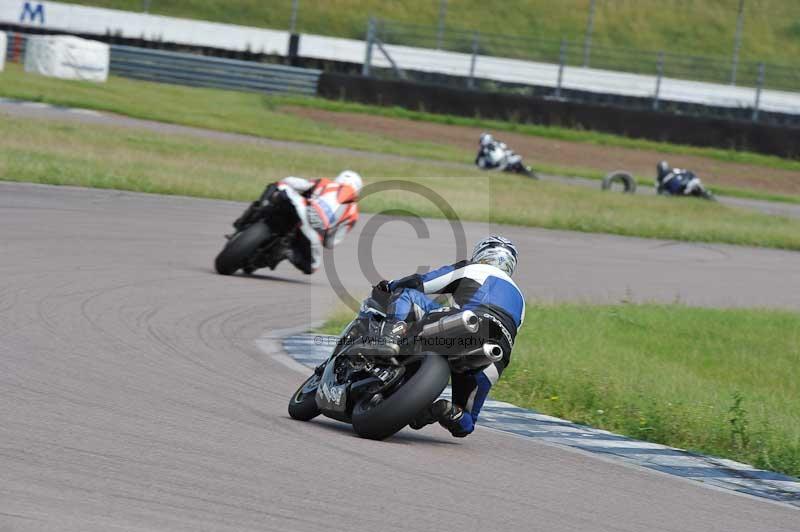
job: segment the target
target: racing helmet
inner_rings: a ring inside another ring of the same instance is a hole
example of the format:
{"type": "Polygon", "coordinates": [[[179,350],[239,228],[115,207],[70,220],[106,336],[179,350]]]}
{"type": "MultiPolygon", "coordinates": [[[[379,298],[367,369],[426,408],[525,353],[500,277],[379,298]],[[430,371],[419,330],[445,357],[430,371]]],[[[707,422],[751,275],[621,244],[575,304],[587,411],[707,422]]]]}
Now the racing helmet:
{"type": "Polygon", "coordinates": [[[513,275],[517,262],[517,250],[512,241],[504,237],[496,235],[490,235],[477,243],[474,248],[472,255],[471,262],[475,263],[492,265],[503,271],[509,276],[513,275]]]}
{"type": "Polygon", "coordinates": [[[348,170],[344,170],[335,178],[335,182],[342,185],[347,185],[351,187],[355,190],[356,194],[358,194],[363,186],[363,181],[360,175],[354,171],[348,170]]]}
{"type": "Polygon", "coordinates": [[[658,181],[662,181],[671,171],[670,166],[667,161],[663,160],[657,163],[657,177],[658,181]]]}
{"type": "Polygon", "coordinates": [[[484,147],[489,145],[494,142],[493,136],[485,132],[480,135],[480,137],[479,142],[480,146],[484,147]]]}

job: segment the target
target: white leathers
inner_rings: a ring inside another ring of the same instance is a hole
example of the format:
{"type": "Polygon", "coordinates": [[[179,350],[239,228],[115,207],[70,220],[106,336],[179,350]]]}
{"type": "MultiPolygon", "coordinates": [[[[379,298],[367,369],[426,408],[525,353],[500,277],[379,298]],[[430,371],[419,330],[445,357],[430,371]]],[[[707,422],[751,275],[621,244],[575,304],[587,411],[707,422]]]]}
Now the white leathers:
{"type": "MultiPolygon", "coordinates": [[[[311,245],[312,270],[317,270],[320,266],[323,247],[332,248],[343,240],[344,236],[349,232],[358,216],[356,204],[357,190],[347,183],[339,183],[326,179],[312,180],[291,176],[278,181],[278,189],[285,192],[294,207],[300,221],[300,230],[311,245]]],[[[360,175],[350,172],[357,176],[360,183],[360,175]]]]}

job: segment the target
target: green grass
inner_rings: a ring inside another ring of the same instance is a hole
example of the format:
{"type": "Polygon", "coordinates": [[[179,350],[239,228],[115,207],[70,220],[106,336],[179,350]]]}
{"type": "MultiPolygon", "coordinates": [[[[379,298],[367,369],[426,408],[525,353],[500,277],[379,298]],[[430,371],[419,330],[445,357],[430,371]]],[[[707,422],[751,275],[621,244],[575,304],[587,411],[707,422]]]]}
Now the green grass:
{"type": "Polygon", "coordinates": [[[72,185],[245,201],[250,201],[261,193],[265,184],[289,175],[330,175],[352,165],[367,176],[402,175],[413,178],[429,175],[442,169],[440,165],[392,160],[389,164],[384,158],[331,153],[314,149],[302,150],[207,140],[189,136],[159,134],[136,129],[53,121],[44,122],[9,117],[0,122],[0,179],[60,185],[72,185]]]}
{"type": "MultiPolygon", "coordinates": [[[[656,149],[670,153],[702,156],[724,161],[749,164],[800,172],[800,162],[750,153],[664,144],[587,131],[466,118],[332,101],[316,98],[273,96],[209,89],[192,88],[112,77],[105,85],[48,78],[24,73],[19,65],[9,64],[0,76],[0,96],[112,112],[133,117],[277,139],[348,148],[442,161],[457,162],[471,161],[474,155],[452,146],[420,141],[400,141],[388,137],[353,132],[308,119],[303,119],[280,111],[282,106],[291,105],[308,106],[326,110],[357,112],[450,124],[475,126],[493,130],[510,131],[574,142],[584,142],[637,149],[656,149]]],[[[538,164],[540,171],[561,175],[600,178],[604,174],[596,169],[574,168],[538,164]]],[[[794,202],[800,202],[800,198],[762,192],[757,190],[725,189],[726,193],[746,197],[794,202]]]]}
{"type": "MultiPolygon", "coordinates": [[[[396,177],[430,188],[445,198],[461,219],[569,230],[704,242],[720,242],[800,250],[800,220],[771,216],[696,200],[676,201],[666,198],[603,193],[597,189],[530,180],[511,175],[486,174],[464,166],[388,158],[379,155],[330,152],[314,147],[295,149],[245,143],[232,143],[187,136],[158,134],[129,128],[8,118],[0,122],[0,179],[64,185],[76,185],[248,201],[259,194],[266,182],[291,174],[312,176],[331,175],[346,167],[360,171],[368,183],[396,177]]],[[[402,208],[425,217],[443,217],[442,211],[415,193],[395,191],[372,195],[362,200],[362,207],[371,213],[402,208]]]]}
{"type": "Polygon", "coordinates": [[[415,157],[457,160],[459,156],[456,150],[431,143],[403,143],[377,136],[350,132],[310,120],[305,120],[273,109],[268,96],[251,93],[195,88],[112,77],[108,83],[102,84],[55,79],[25,73],[19,65],[9,64],[6,72],[0,73],[0,96],[110,112],[138,118],[277,139],[303,142],[337,147],[358,148],[371,151],[415,157]]]}
{"type": "MultiPolygon", "coordinates": [[[[601,0],[597,2],[593,39],[595,45],[623,47],[629,49],[663,50],[694,55],[731,57],[736,23],[737,0],[601,0]]],[[[527,36],[550,40],[568,39],[582,42],[587,21],[589,0],[507,0],[503,2],[489,2],[478,0],[448,0],[446,26],[490,33],[527,36]]],[[[364,39],[368,16],[373,16],[434,27],[438,22],[439,2],[435,0],[409,0],[402,2],[388,2],[380,0],[328,0],[324,2],[301,1],[298,19],[298,31],[364,39]]],[[[794,64],[800,52],[800,9],[793,0],[763,0],[746,3],[746,18],[743,30],[742,58],[794,64]]],[[[160,14],[288,30],[291,1],[267,2],[256,0],[186,0],[182,1],[152,0],[150,12],[160,14]]],[[[142,9],[142,0],[76,0],[75,3],[138,11],[142,9]]]]}
{"type": "Polygon", "coordinates": [[[451,125],[483,128],[490,131],[505,131],[571,142],[587,143],[596,145],[658,151],[663,153],[679,155],[692,155],[732,163],[747,164],[800,172],[800,160],[788,159],[745,151],[729,150],[666,143],[643,139],[638,139],[594,131],[514,122],[429,113],[424,111],[415,111],[397,107],[381,107],[343,101],[287,96],[275,96],[270,98],[271,105],[276,109],[281,104],[301,106],[337,112],[351,112],[451,125]]]}
{"type": "MultiPolygon", "coordinates": [[[[800,476],[800,313],[766,310],[724,310],[668,305],[638,305],[626,304],[599,306],[572,304],[530,305],[508,368],[492,391],[492,397],[537,411],[654,442],[742,461],[762,468],[800,476]]],[[[340,313],[324,326],[324,331],[335,335],[351,317],[340,313]]]]}

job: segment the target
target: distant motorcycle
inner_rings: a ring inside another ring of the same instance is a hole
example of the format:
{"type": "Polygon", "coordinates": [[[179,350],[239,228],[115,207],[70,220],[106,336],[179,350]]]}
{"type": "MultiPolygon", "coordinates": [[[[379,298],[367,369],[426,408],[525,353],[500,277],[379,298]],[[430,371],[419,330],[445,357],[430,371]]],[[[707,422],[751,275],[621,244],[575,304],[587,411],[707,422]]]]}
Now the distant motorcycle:
{"type": "Polygon", "coordinates": [[[525,165],[522,161],[522,157],[509,148],[505,143],[497,141],[493,141],[490,143],[482,146],[478,153],[475,163],[480,168],[484,170],[495,170],[521,174],[534,179],[538,179],[538,177],[531,167],[525,165]]]}
{"type": "Polygon", "coordinates": [[[260,268],[268,267],[273,268],[285,258],[299,228],[300,221],[293,205],[287,199],[279,200],[280,196],[274,193],[276,189],[274,185],[269,185],[258,201],[254,202],[236,222],[236,231],[227,237],[228,241],[215,259],[215,270],[222,275],[231,275],[240,269],[249,274],[260,268]]]}
{"type": "Polygon", "coordinates": [[[386,311],[371,297],[364,302],[358,315],[344,330],[331,356],[298,388],[289,401],[288,412],[293,419],[308,421],[321,414],[330,418],[351,424],[358,435],[371,439],[382,440],[398,432],[435,401],[447,385],[451,372],[484,367],[503,358],[502,346],[488,342],[482,343],[477,335],[484,318],[469,310],[444,316],[436,312],[431,313],[409,331],[398,355],[390,357],[371,355],[370,345],[378,335],[386,311]]]}
{"type": "MultiPolygon", "coordinates": [[[[656,180],[655,188],[658,195],[699,197],[711,201],[716,201],[714,194],[704,186],[699,178],[693,173],[687,170],[675,169],[673,173],[668,173],[663,180],[656,180]]],[[[609,191],[621,188],[623,193],[634,194],[637,189],[637,183],[631,173],[624,171],[615,171],[606,175],[603,179],[601,185],[602,190],[609,191]]]]}
{"type": "Polygon", "coordinates": [[[685,196],[696,197],[711,201],[716,201],[714,194],[704,186],[700,179],[692,171],[678,169],[674,169],[662,180],[656,179],[656,192],[661,195],[676,196],[685,196]]]}

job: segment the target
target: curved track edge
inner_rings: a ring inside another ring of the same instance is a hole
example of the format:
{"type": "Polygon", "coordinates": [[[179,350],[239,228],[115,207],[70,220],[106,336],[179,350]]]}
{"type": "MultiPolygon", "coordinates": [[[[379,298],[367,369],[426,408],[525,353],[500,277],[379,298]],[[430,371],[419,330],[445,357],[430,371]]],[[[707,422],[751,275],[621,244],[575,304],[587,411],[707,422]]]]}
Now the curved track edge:
{"type": "MultiPolygon", "coordinates": [[[[642,441],[546,415],[508,403],[489,399],[485,403],[481,415],[480,425],[486,428],[543,442],[576,449],[664,473],[699,482],[705,485],[782,503],[800,509],[800,479],[773,472],[757,469],[749,465],[730,460],[703,455],[659,444],[642,441]]],[[[334,336],[302,333],[284,335],[281,342],[283,350],[291,360],[304,368],[313,368],[328,357],[336,340],[334,336]]],[[[450,396],[449,386],[443,395],[450,396]]],[[[275,338],[275,332],[269,336],[275,338]]]]}

